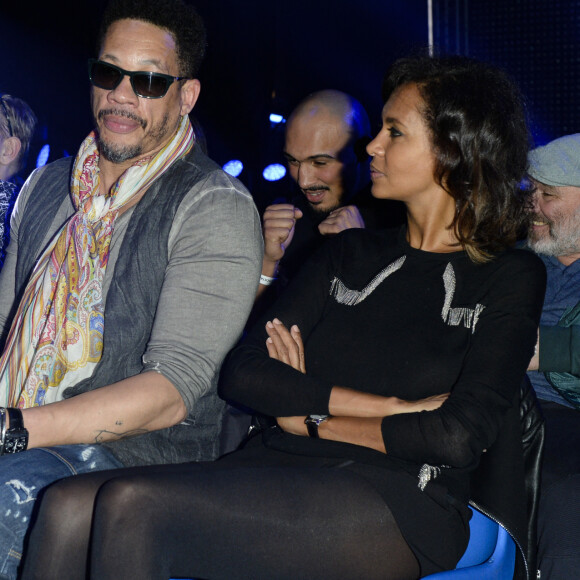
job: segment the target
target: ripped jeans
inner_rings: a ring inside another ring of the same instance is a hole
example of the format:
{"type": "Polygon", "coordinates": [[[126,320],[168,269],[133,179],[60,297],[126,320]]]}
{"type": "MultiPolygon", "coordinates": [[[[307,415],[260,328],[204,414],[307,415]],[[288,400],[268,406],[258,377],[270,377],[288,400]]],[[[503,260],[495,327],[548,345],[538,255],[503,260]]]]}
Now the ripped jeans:
{"type": "Polygon", "coordinates": [[[15,580],[22,555],[24,539],[27,533],[37,496],[46,487],[56,481],[72,475],[93,471],[119,468],[123,466],[107,449],[99,445],[89,445],[81,444],[32,449],[28,451],[12,455],[4,455],[0,457],[0,580],[15,580]]]}

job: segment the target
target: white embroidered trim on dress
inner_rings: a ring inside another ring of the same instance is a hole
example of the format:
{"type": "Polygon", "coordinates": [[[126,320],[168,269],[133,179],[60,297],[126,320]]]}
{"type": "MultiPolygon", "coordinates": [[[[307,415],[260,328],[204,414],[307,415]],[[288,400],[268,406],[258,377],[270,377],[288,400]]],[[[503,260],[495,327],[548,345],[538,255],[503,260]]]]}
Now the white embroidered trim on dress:
{"type": "Polygon", "coordinates": [[[407,256],[402,256],[379,273],[373,279],[363,290],[353,290],[346,287],[341,280],[336,277],[332,280],[330,291],[330,295],[334,297],[337,302],[344,305],[353,306],[358,304],[364,300],[390,275],[401,268],[407,256]]]}
{"type": "Polygon", "coordinates": [[[451,306],[456,286],[456,278],[452,264],[449,262],[443,275],[443,279],[445,290],[445,299],[441,314],[444,321],[451,326],[459,326],[463,320],[464,328],[470,328],[473,334],[479,317],[485,306],[478,303],[474,308],[463,307],[453,308],[451,306]]]}

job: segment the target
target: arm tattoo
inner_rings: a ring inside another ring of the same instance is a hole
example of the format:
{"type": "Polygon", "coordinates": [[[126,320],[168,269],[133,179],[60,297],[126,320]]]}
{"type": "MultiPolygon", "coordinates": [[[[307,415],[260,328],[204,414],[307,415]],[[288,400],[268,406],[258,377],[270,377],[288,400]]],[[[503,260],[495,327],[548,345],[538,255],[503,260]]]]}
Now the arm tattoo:
{"type": "Polygon", "coordinates": [[[124,432],[117,432],[104,429],[99,431],[95,437],[95,443],[101,443],[107,441],[114,441],[139,435],[144,434],[149,431],[145,429],[135,429],[130,431],[124,432]]]}

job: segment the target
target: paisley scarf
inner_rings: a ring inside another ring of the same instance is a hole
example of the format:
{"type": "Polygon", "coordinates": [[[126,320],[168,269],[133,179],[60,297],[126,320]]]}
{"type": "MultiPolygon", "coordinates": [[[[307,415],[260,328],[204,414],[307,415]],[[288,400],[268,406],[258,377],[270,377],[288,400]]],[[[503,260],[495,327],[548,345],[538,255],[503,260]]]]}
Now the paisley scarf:
{"type": "Polygon", "coordinates": [[[100,192],[99,169],[99,153],[94,131],[83,141],[74,163],[71,181],[71,198],[76,211],[56,234],[38,261],[28,283],[13,322],[0,363],[0,406],[27,408],[61,400],[65,389],[91,376],[102,355],[105,319],[102,289],[109,256],[109,249],[116,219],[121,209],[141,194],[175,162],[190,151],[194,142],[194,135],[189,119],[185,114],[173,139],[157,154],[141,159],[123,173],[107,195],[100,192]]]}

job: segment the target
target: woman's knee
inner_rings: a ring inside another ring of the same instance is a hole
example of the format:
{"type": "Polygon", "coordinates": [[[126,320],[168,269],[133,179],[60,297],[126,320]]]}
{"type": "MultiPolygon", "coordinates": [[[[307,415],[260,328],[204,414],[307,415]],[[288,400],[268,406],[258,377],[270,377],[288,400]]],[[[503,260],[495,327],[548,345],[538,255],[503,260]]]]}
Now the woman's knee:
{"type": "Polygon", "coordinates": [[[69,519],[72,514],[77,519],[84,511],[90,519],[94,498],[94,494],[84,487],[80,487],[76,485],[75,478],[71,477],[52,484],[48,487],[39,495],[40,505],[39,513],[41,517],[45,517],[47,521],[57,522],[63,519],[69,519]]]}
{"type": "Polygon", "coordinates": [[[104,483],[98,491],[95,503],[95,517],[103,520],[112,522],[127,521],[129,517],[143,512],[145,505],[148,512],[155,507],[156,491],[149,478],[137,475],[114,478],[104,483]]]}

